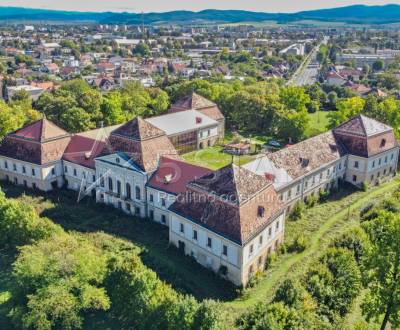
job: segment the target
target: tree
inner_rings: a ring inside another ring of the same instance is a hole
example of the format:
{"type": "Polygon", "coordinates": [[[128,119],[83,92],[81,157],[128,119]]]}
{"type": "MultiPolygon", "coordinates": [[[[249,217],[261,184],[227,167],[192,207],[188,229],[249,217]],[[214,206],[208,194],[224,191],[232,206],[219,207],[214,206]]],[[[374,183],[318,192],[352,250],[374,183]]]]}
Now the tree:
{"type": "Polygon", "coordinates": [[[310,268],[306,276],[306,289],[316,301],[318,305],[317,309],[319,314],[324,315],[333,320],[336,314],[343,316],[347,313],[352,303],[354,298],[358,295],[361,288],[361,276],[359,268],[354,258],[352,253],[344,249],[336,249],[334,248],[327,251],[327,253],[321,258],[319,263],[310,268]]]}
{"type": "Polygon", "coordinates": [[[63,112],[60,118],[60,122],[61,126],[65,128],[69,131],[73,133],[81,132],[86,131],[95,127],[94,123],[90,122],[91,117],[85,110],[79,107],[72,107],[63,112]]]}
{"type": "Polygon", "coordinates": [[[148,57],[150,54],[150,50],[149,46],[145,43],[143,42],[139,42],[141,43],[137,44],[133,51],[133,54],[136,55],[143,57],[148,57]]]}
{"type": "Polygon", "coordinates": [[[379,59],[380,60],[375,61],[372,66],[373,70],[376,71],[382,71],[384,68],[385,64],[383,60],[379,59]]]}
{"type": "Polygon", "coordinates": [[[381,330],[385,330],[389,322],[394,329],[400,327],[400,217],[398,213],[394,213],[387,211],[383,211],[375,218],[362,224],[371,241],[371,246],[367,251],[363,261],[364,273],[364,283],[369,290],[362,305],[362,310],[368,321],[372,319],[379,320],[383,314],[381,330]]]}
{"type": "Polygon", "coordinates": [[[328,103],[331,109],[336,109],[337,99],[338,101],[338,96],[336,92],[334,91],[330,91],[332,92],[329,92],[327,96],[328,100],[328,103]]]}
{"type": "Polygon", "coordinates": [[[110,306],[110,301],[102,284],[107,273],[107,259],[100,249],[79,235],[75,236],[64,233],[60,233],[39,241],[35,244],[22,247],[13,267],[13,276],[19,288],[13,293],[16,305],[11,316],[18,327],[27,329],[34,328],[40,329],[63,328],[81,328],[83,320],[84,311],[108,310],[110,306]]]}
{"type": "Polygon", "coordinates": [[[19,246],[35,242],[55,234],[62,232],[61,228],[45,218],[40,218],[32,206],[25,205],[16,200],[11,200],[7,199],[2,191],[0,191],[0,249],[7,248],[14,249],[19,246]]]}
{"type": "Polygon", "coordinates": [[[364,108],[365,104],[365,100],[360,97],[353,97],[348,99],[340,100],[337,104],[337,111],[328,114],[329,122],[329,127],[332,128],[336,127],[347,120],[356,116],[359,115],[364,108]]]}

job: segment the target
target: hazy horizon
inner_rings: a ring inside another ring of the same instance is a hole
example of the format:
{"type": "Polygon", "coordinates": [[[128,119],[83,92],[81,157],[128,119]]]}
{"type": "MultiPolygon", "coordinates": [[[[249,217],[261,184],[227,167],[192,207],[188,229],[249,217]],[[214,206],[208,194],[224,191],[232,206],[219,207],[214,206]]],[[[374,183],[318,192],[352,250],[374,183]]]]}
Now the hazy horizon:
{"type": "Polygon", "coordinates": [[[368,5],[383,5],[393,3],[400,4],[400,1],[374,0],[360,0],[356,1],[352,0],[312,1],[300,0],[296,1],[290,0],[267,0],[263,1],[257,0],[207,0],[189,1],[183,2],[175,0],[150,0],[146,2],[138,0],[112,0],[100,4],[98,0],[87,0],[83,2],[79,0],[0,0],[0,6],[8,6],[47,9],[75,11],[88,11],[101,12],[105,11],[122,12],[161,12],[177,10],[188,10],[197,11],[207,9],[232,9],[256,11],[269,12],[282,12],[286,13],[317,9],[339,7],[357,4],[368,5]]]}

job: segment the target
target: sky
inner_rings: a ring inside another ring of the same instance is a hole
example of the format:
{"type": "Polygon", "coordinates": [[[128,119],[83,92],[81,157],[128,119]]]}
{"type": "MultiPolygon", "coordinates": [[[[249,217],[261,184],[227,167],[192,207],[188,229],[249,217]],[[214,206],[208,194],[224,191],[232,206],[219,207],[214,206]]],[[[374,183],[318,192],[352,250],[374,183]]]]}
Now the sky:
{"type": "Polygon", "coordinates": [[[51,9],[81,11],[114,11],[119,12],[123,11],[132,12],[160,12],[176,10],[191,10],[196,11],[206,9],[239,9],[255,11],[274,12],[293,12],[305,10],[336,7],[355,4],[376,5],[381,5],[389,3],[396,3],[400,4],[400,0],[145,0],[63,0],[0,0],[0,6],[7,6],[51,9]]]}

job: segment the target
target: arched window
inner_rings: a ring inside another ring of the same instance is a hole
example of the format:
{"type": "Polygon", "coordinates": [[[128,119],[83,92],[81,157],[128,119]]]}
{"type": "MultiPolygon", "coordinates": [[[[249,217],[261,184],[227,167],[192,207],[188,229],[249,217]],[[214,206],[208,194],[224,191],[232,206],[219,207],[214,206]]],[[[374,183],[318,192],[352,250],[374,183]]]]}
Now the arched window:
{"type": "Polygon", "coordinates": [[[112,178],[109,177],[108,180],[108,184],[110,192],[111,191],[113,190],[113,183],[112,178]]]}
{"type": "Polygon", "coordinates": [[[140,187],[136,186],[135,189],[135,195],[136,199],[140,200],[141,198],[141,192],[140,187]]]}
{"type": "Polygon", "coordinates": [[[129,199],[131,199],[131,187],[129,183],[126,183],[126,197],[129,199]]]}

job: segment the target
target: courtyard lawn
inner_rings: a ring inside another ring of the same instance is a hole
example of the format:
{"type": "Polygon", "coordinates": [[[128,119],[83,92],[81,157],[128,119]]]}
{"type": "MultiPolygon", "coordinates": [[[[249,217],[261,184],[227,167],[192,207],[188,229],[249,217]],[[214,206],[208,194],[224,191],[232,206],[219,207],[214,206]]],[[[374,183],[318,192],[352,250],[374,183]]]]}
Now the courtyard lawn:
{"type": "Polygon", "coordinates": [[[233,162],[237,165],[243,165],[255,159],[256,157],[255,155],[233,156],[229,154],[223,152],[223,147],[217,146],[213,147],[188,153],[183,155],[183,158],[188,162],[197,165],[209,168],[213,170],[216,170],[228,165],[233,162]]]}
{"type": "Polygon", "coordinates": [[[328,129],[329,120],[328,117],[329,111],[317,111],[316,113],[312,113],[308,114],[310,121],[309,128],[306,132],[306,137],[311,137],[322,133],[327,131],[328,129]]]}

